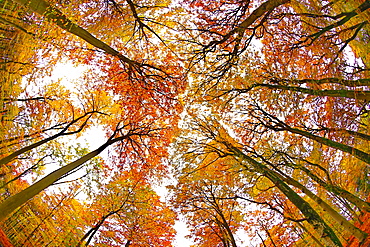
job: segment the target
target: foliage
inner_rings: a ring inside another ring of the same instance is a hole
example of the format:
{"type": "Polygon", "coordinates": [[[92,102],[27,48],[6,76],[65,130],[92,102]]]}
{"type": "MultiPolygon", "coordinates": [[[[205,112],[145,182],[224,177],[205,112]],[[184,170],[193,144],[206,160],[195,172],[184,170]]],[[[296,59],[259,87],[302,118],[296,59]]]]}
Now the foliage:
{"type": "Polygon", "coordinates": [[[0,0],[0,122],[0,243],[9,246],[172,246],[176,235],[174,228],[178,215],[185,219],[194,246],[366,246],[369,241],[368,215],[370,211],[369,194],[370,141],[369,122],[370,81],[369,74],[369,1],[359,0],[305,1],[271,0],[262,1],[246,0],[185,0],[181,1],[137,0],[31,0],[0,0]],[[71,64],[82,71],[79,75],[57,76],[60,64],[71,64]],[[169,183],[166,198],[158,196],[154,188],[169,183]]]}

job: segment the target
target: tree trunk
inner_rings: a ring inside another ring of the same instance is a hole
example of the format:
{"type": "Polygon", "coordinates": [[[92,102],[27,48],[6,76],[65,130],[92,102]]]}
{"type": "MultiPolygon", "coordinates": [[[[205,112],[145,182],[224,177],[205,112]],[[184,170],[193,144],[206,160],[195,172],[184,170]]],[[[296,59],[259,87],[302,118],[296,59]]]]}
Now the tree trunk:
{"type": "Polygon", "coordinates": [[[264,87],[272,89],[276,89],[288,91],[300,92],[306,94],[317,96],[339,97],[351,98],[355,99],[364,100],[370,100],[370,91],[365,91],[343,90],[318,90],[306,88],[289,86],[282,85],[264,84],[257,84],[254,86],[259,87],[264,87]]]}
{"type": "Polygon", "coordinates": [[[107,218],[108,218],[112,215],[116,213],[117,212],[112,212],[105,215],[103,216],[99,222],[86,233],[85,234],[81,239],[77,245],[77,247],[81,247],[84,241],[88,238],[88,239],[84,245],[85,247],[89,245],[89,244],[92,240],[93,236],[96,234],[99,229],[103,224],[107,218]]]}
{"type": "MultiPolygon", "coordinates": [[[[45,129],[29,134],[21,136],[11,137],[13,138],[8,138],[4,140],[0,140],[0,145],[8,143],[19,140],[20,139],[24,139],[29,138],[34,136],[39,135],[48,131],[55,129],[55,127],[62,126],[60,125],[55,125],[55,126],[45,129]]],[[[5,145],[2,147],[0,147],[0,149],[14,145],[20,143],[21,141],[18,142],[14,144],[11,144],[5,145]]]]}
{"type": "Polygon", "coordinates": [[[265,176],[286,196],[301,212],[306,218],[307,222],[311,224],[320,236],[327,246],[337,247],[339,246],[343,246],[338,238],[335,234],[333,230],[327,225],[319,215],[311,206],[311,205],[304,200],[295,192],[282,180],[272,171],[263,164],[258,162],[252,158],[246,155],[240,150],[229,143],[224,144],[238,157],[254,167],[256,170],[265,176]]]}
{"type": "Polygon", "coordinates": [[[43,0],[15,0],[13,1],[29,9],[34,12],[39,14],[45,17],[48,21],[56,23],[59,27],[79,37],[95,47],[100,49],[113,56],[118,57],[121,61],[131,65],[137,65],[137,63],[122,55],[116,50],[107,44],[100,40],[95,37],[87,31],[70,20],[59,10],[47,2],[43,0]]]}
{"type": "MultiPolygon", "coordinates": [[[[218,223],[226,230],[226,243],[229,245],[231,242],[232,247],[237,247],[237,245],[233,234],[230,228],[229,224],[226,219],[224,215],[220,209],[219,210],[218,204],[216,204],[217,206],[216,211],[217,213],[220,217],[222,221],[218,223]]],[[[216,220],[217,222],[217,217],[216,220]]]]}
{"type": "MultiPolygon", "coordinates": [[[[350,80],[346,80],[338,78],[325,78],[321,79],[317,79],[319,80],[312,79],[292,80],[286,80],[286,81],[295,83],[300,84],[306,83],[319,84],[317,85],[324,84],[338,84],[351,87],[362,86],[370,86],[370,79],[364,79],[350,80]]],[[[272,80],[277,82],[279,82],[276,80],[272,80]]]]}
{"type": "Polygon", "coordinates": [[[15,158],[20,155],[40,146],[61,136],[63,136],[75,134],[83,130],[84,127],[91,116],[94,112],[89,112],[80,117],[75,119],[68,124],[58,133],[54,135],[37,142],[30,145],[22,148],[1,159],[0,160],[0,165],[8,164],[10,162],[15,158]],[[84,122],[80,127],[80,128],[75,131],[69,132],[66,133],[69,127],[86,117],[88,117],[87,118],[84,122]]]}
{"type": "Polygon", "coordinates": [[[312,140],[314,140],[320,143],[325,145],[342,151],[348,153],[370,165],[370,155],[360,150],[350,146],[337,142],[331,140],[326,138],[314,135],[306,131],[301,130],[299,129],[293,128],[285,124],[284,124],[283,128],[288,131],[299,135],[304,136],[312,140]]]}
{"type": "Polygon", "coordinates": [[[314,234],[312,234],[310,230],[307,229],[304,225],[299,222],[296,223],[300,226],[298,227],[300,227],[308,234],[317,245],[317,246],[321,247],[325,247],[320,241],[320,240],[315,237],[314,234]]]}
{"type": "Polygon", "coordinates": [[[0,205],[0,221],[4,220],[5,218],[17,208],[22,205],[30,199],[60,179],[65,175],[69,173],[77,168],[82,165],[89,160],[98,155],[106,148],[114,143],[122,140],[128,138],[128,136],[123,136],[110,140],[109,140],[99,148],[91,152],[71,163],[54,171],[43,178],[29,187],[3,201],[0,205]]]}
{"type": "Polygon", "coordinates": [[[57,134],[52,136],[37,142],[30,145],[22,148],[1,159],[0,160],[0,165],[4,165],[9,163],[10,162],[15,158],[20,155],[29,151],[44,144],[61,136],[63,135],[59,133],[57,134]]]}
{"type": "Polygon", "coordinates": [[[333,128],[328,128],[324,129],[330,132],[334,131],[335,132],[343,132],[353,136],[361,139],[366,141],[370,141],[370,136],[366,134],[356,131],[349,130],[345,129],[333,128]]]}
{"type": "Polygon", "coordinates": [[[225,42],[231,37],[236,34],[239,36],[236,39],[240,41],[243,37],[244,33],[255,21],[263,16],[267,13],[282,5],[287,3],[291,1],[289,0],[268,0],[255,9],[244,21],[240,23],[240,25],[235,28],[228,33],[224,35],[222,39],[217,41],[211,41],[208,46],[211,46],[215,44],[221,44],[225,42]]]}
{"type": "Polygon", "coordinates": [[[355,205],[355,206],[361,210],[368,212],[370,212],[370,205],[369,203],[354,195],[348,191],[338,186],[331,184],[329,184],[321,179],[305,167],[301,165],[298,165],[294,167],[296,167],[304,172],[314,181],[324,188],[329,192],[331,192],[336,195],[350,202],[355,205]]]}
{"type": "Polygon", "coordinates": [[[352,18],[356,16],[360,13],[365,11],[370,8],[370,1],[365,1],[365,2],[361,4],[358,8],[353,10],[353,11],[348,12],[344,12],[336,16],[336,19],[342,18],[342,19],[332,24],[322,28],[319,31],[308,36],[309,37],[313,39],[313,41],[317,39],[322,35],[327,32],[340,26],[345,24],[346,23],[352,18]]]}
{"type": "Polygon", "coordinates": [[[368,234],[364,232],[352,224],[336,211],[329,205],[319,197],[317,196],[308,189],[303,185],[297,181],[289,177],[284,177],[273,171],[271,172],[273,172],[282,180],[288,184],[293,186],[299,189],[315,202],[322,208],[324,212],[328,213],[338,224],[339,225],[343,226],[345,230],[346,230],[353,235],[361,242],[366,239],[367,235],[368,234]]]}

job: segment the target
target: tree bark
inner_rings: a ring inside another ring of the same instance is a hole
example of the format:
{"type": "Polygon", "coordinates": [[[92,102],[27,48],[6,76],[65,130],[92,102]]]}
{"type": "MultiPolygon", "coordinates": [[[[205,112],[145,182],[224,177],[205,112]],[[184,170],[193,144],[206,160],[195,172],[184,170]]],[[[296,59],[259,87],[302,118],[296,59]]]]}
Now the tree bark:
{"type": "MultiPolygon", "coordinates": [[[[220,217],[222,221],[218,223],[226,230],[226,238],[227,238],[225,242],[229,245],[230,241],[232,246],[233,247],[237,247],[237,245],[233,234],[231,229],[230,228],[229,224],[224,215],[222,211],[219,207],[217,203],[214,199],[214,198],[213,194],[212,194],[216,211],[217,213],[220,217]]],[[[216,219],[217,221],[217,218],[216,219]]]]}
{"type": "Polygon", "coordinates": [[[311,95],[317,96],[338,97],[351,98],[361,100],[370,100],[370,91],[365,91],[343,90],[318,90],[306,88],[290,86],[281,85],[265,84],[256,84],[255,88],[256,87],[262,87],[281,90],[298,92],[311,95]]]}
{"type": "Polygon", "coordinates": [[[338,186],[328,183],[324,181],[313,173],[308,169],[305,167],[301,165],[295,165],[294,167],[301,170],[307,174],[310,178],[324,188],[329,192],[331,192],[336,195],[344,199],[345,199],[353,204],[358,208],[363,211],[370,212],[370,205],[369,203],[354,195],[348,191],[338,186]]]}
{"type": "Polygon", "coordinates": [[[297,181],[287,176],[282,176],[275,172],[274,172],[280,179],[288,184],[293,186],[299,189],[315,202],[322,208],[324,212],[328,213],[334,220],[346,230],[353,235],[361,242],[366,239],[367,235],[368,234],[364,232],[355,226],[346,219],[336,211],[329,205],[319,197],[317,196],[308,189],[303,185],[297,181]]]}
{"type": "Polygon", "coordinates": [[[256,170],[265,176],[286,196],[301,212],[306,218],[308,223],[310,223],[321,237],[327,246],[337,247],[339,246],[343,246],[342,244],[334,232],[323,220],[319,215],[311,206],[311,205],[304,200],[295,192],[282,180],[272,171],[263,164],[258,162],[252,158],[245,154],[240,150],[229,143],[225,142],[224,144],[238,157],[254,167],[256,170]]]}
{"type": "Polygon", "coordinates": [[[317,245],[317,246],[321,247],[325,247],[320,241],[320,240],[315,237],[314,234],[311,233],[304,225],[299,222],[296,223],[300,226],[298,227],[300,227],[308,234],[317,245]]]}
{"type": "MultiPolygon", "coordinates": [[[[325,78],[321,79],[311,79],[291,80],[285,80],[283,81],[291,82],[299,84],[309,83],[321,85],[319,84],[338,84],[350,87],[363,86],[370,86],[370,79],[362,79],[352,80],[348,80],[337,78],[325,78]]],[[[282,81],[280,80],[271,80],[277,82],[282,81]]]]}
{"type": "Polygon", "coordinates": [[[84,127],[91,116],[94,112],[89,112],[80,117],[75,119],[68,124],[58,133],[54,135],[27,146],[20,149],[1,159],[0,160],[0,165],[4,165],[9,163],[10,162],[15,158],[18,156],[27,152],[42,145],[59,137],[69,135],[75,134],[83,130],[84,127]],[[68,129],[70,127],[77,122],[86,117],[88,117],[87,118],[78,130],[70,132],[66,132],[68,129]]]}
{"type": "Polygon", "coordinates": [[[77,168],[82,165],[89,160],[98,155],[105,149],[109,146],[117,142],[125,139],[129,137],[129,135],[126,135],[109,140],[104,144],[97,149],[91,152],[71,163],[54,171],[32,185],[18,193],[8,198],[0,204],[0,221],[4,220],[5,218],[17,208],[22,205],[30,199],[60,179],[65,175],[69,173],[77,168]]]}
{"type": "Polygon", "coordinates": [[[360,150],[350,146],[337,142],[331,140],[323,137],[317,136],[306,131],[301,130],[296,128],[293,128],[285,124],[283,125],[285,126],[281,126],[283,129],[288,131],[292,133],[300,135],[316,141],[327,146],[337,149],[350,154],[359,159],[370,165],[370,155],[360,150]]]}
{"type": "Polygon", "coordinates": [[[348,129],[331,128],[327,128],[323,130],[327,130],[329,132],[343,132],[353,136],[361,139],[366,141],[370,141],[370,135],[365,134],[357,131],[347,130],[348,129]]]}
{"type": "Polygon", "coordinates": [[[78,247],[82,246],[83,242],[88,238],[88,239],[84,245],[85,247],[89,245],[89,244],[92,240],[93,236],[96,234],[99,229],[103,224],[107,218],[108,218],[112,215],[118,212],[111,212],[106,215],[103,216],[100,221],[85,234],[81,239],[77,245],[77,247],[78,247]]]}
{"type": "MultiPolygon", "coordinates": [[[[7,143],[8,143],[22,139],[29,138],[34,136],[39,135],[48,131],[55,130],[58,128],[59,128],[64,124],[57,124],[53,126],[52,127],[41,130],[33,133],[21,136],[18,136],[10,138],[4,140],[0,140],[0,145],[7,143]]],[[[0,147],[0,149],[11,146],[16,144],[9,144],[7,145],[2,146],[4,147],[0,147]]],[[[19,143],[22,141],[18,142],[19,143]]]]}
{"type": "Polygon", "coordinates": [[[336,16],[335,19],[339,19],[342,18],[342,19],[332,24],[322,28],[320,28],[321,30],[308,36],[308,37],[312,38],[313,41],[312,42],[319,38],[320,36],[329,31],[343,25],[349,21],[352,18],[356,16],[360,13],[365,11],[370,8],[370,2],[368,1],[366,1],[363,3],[357,8],[352,11],[348,12],[344,12],[336,16]]]}
{"type": "Polygon", "coordinates": [[[75,35],[84,40],[95,47],[100,49],[113,56],[118,57],[121,61],[130,65],[138,65],[138,63],[126,57],[110,46],[97,38],[81,27],[74,23],[70,20],[58,9],[53,6],[47,2],[43,0],[15,0],[13,1],[29,9],[34,12],[39,14],[45,17],[48,21],[53,22],[66,31],[75,35]]]}
{"type": "Polygon", "coordinates": [[[261,124],[265,127],[272,130],[277,131],[286,131],[290,132],[294,134],[300,135],[325,145],[349,154],[370,165],[370,154],[369,154],[358,149],[323,137],[315,135],[307,131],[292,127],[287,124],[276,117],[263,110],[260,106],[256,106],[256,113],[255,117],[260,120],[261,124]],[[267,117],[270,120],[262,120],[263,116],[267,117]]]}
{"type": "Polygon", "coordinates": [[[225,42],[231,37],[236,34],[238,35],[236,39],[240,41],[242,38],[245,32],[255,21],[263,16],[267,13],[282,5],[287,3],[291,1],[289,0],[269,0],[263,3],[250,14],[244,21],[240,23],[240,25],[235,28],[228,33],[224,35],[222,39],[217,41],[212,41],[205,47],[211,47],[215,45],[221,44],[225,42]]]}

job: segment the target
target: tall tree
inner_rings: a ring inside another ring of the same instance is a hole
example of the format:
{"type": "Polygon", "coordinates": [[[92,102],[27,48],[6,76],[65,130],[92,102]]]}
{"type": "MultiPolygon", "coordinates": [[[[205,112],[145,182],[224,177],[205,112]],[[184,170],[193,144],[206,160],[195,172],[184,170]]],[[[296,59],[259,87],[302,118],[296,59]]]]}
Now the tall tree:
{"type": "Polygon", "coordinates": [[[6,218],[10,213],[36,195],[60,179],[67,174],[71,173],[76,169],[81,166],[87,161],[93,158],[98,155],[109,146],[122,141],[126,142],[129,144],[134,144],[133,149],[137,143],[135,138],[141,139],[152,134],[152,132],[156,132],[157,130],[146,127],[138,127],[130,128],[130,124],[128,124],[123,126],[117,127],[113,134],[105,143],[95,150],[87,154],[73,162],[62,167],[49,174],[31,186],[15,195],[12,196],[4,201],[0,204],[1,212],[0,218],[2,219],[6,218]],[[125,134],[120,134],[123,130],[128,132],[125,134]]]}
{"type": "Polygon", "coordinates": [[[91,223],[91,227],[83,226],[88,229],[85,234],[80,240],[78,246],[87,246],[91,244],[93,239],[94,244],[103,244],[110,243],[120,245],[125,245],[140,246],[144,245],[161,246],[169,246],[174,236],[174,230],[172,226],[176,217],[175,213],[165,205],[151,188],[149,184],[142,179],[139,174],[131,174],[136,171],[127,171],[122,174],[118,174],[103,188],[94,197],[94,201],[88,206],[93,213],[86,217],[90,218],[91,223]]]}
{"type": "Polygon", "coordinates": [[[234,175],[232,170],[229,170],[228,164],[219,161],[217,156],[211,154],[204,159],[198,167],[193,166],[185,167],[179,174],[178,184],[175,186],[168,186],[173,194],[172,203],[175,207],[179,209],[189,221],[188,225],[192,234],[189,236],[200,246],[238,246],[236,231],[241,229],[243,220],[242,208],[234,197],[235,193],[242,190],[244,186],[238,181],[238,177],[234,175]]]}

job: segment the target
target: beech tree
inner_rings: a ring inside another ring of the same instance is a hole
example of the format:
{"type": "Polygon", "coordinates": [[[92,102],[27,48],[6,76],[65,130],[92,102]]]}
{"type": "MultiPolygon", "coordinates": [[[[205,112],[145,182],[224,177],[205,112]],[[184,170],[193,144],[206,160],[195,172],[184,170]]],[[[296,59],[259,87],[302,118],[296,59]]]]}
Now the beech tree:
{"type": "Polygon", "coordinates": [[[129,171],[125,174],[117,174],[107,186],[100,191],[93,202],[89,206],[92,211],[92,215],[88,216],[91,226],[85,234],[80,240],[77,246],[89,246],[94,238],[94,244],[112,244],[128,246],[148,245],[161,246],[169,246],[174,236],[174,231],[172,227],[176,218],[175,213],[163,203],[159,201],[159,198],[146,182],[138,176],[138,180],[134,181],[135,175],[129,171]],[[139,230],[142,234],[136,234],[139,230]]]}
{"type": "Polygon", "coordinates": [[[242,191],[244,186],[240,183],[237,176],[233,176],[233,172],[227,164],[218,161],[218,157],[211,154],[199,164],[199,169],[185,166],[179,174],[178,185],[168,187],[173,194],[172,203],[185,217],[189,219],[189,225],[191,233],[190,237],[201,246],[215,246],[219,245],[226,246],[238,246],[236,231],[242,229],[243,215],[242,208],[236,200],[235,195],[242,191]]]}
{"type": "Polygon", "coordinates": [[[135,136],[140,139],[151,135],[151,132],[155,132],[157,130],[146,127],[130,127],[130,123],[116,128],[111,137],[102,145],[97,149],[89,153],[73,162],[62,167],[49,174],[31,186],[15,195],[14,195],[2,202],[0,206],[1,210],[1,219],[3,219],[9,214],[17,208],[36,195],[60,179],[65,175],[71,172],[76,169],[87,161],[93,158],[101,153],[105,149],[111,145],[123,141],[127,141],[127,142],[136,145],[135,136]],[[126,134],[119,135],[122,131],[126,131],[125,128],[128,128],[126,134]]]}
{"type": "MultiPolygon", "coordinates": [[[[369,91],[365,91],[343,90],[318,90],[292,86],[283,85],[265,84],[254,84],[256,85],[252,85],[250,88],[244,89],[233,89],[232,91],[239,93],[245,93],[249,91],[254,88],[263,87],[276,90],[287,90],[292,91],[318,96],[339,97],[351,98],[355,99],[364,100],[368,100],[369,98],[369,91]]],[[[314,80],[310,80],[311,82],[314,80]]]]}
{"type": "Polygon", "coordinates": [[[51,244],[61,245],[66,244],[77,244],[78,242],[77,236],[83,236],[83,231],[77,227],[86,223],[79,215],[85,210],[82,204],[74,198],[81,192],[81,186],[77,183],[71,183],[69,192],[59,192],[52,195],[48,195],[45,193],[41,193],[41,196],[36,198],[31,202],[18,209],[15,213],[4,221],[4,229],[6,229],[6,235],[11,239],[13,243],[18,243],[27,246],[38,244],[46,245],[51,244]],[[57,233],[59,229],[64,229],[64,231],[57,233]]]}

